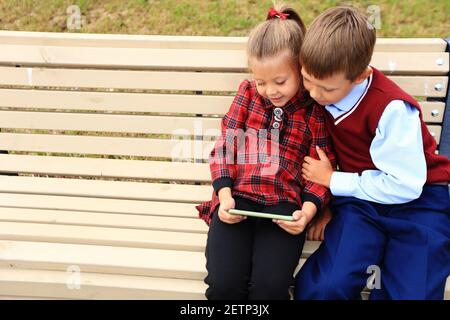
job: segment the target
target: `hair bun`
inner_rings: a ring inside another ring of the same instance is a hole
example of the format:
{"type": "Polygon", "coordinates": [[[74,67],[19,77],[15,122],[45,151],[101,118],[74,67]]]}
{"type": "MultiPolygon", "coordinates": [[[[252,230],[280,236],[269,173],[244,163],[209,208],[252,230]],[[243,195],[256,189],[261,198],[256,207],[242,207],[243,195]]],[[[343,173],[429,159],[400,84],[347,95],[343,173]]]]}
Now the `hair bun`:
{"type": "Polygon", "coordinates": [[[269,10],[268,14],[267,19],[268,20],[279,18],[281,20],[286,20],[289,16],[289,14],[287,13],[283,13],[276,10],[275,8],[271,7],[269,10]]]}

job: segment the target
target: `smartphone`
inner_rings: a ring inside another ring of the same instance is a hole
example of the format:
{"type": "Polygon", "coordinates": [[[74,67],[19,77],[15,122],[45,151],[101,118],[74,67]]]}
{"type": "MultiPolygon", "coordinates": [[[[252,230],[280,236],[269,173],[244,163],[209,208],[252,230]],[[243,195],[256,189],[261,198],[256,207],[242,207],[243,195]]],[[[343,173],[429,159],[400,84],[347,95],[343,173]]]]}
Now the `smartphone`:
{"type": "Polygon", "coordinates": [[[281,215],[269,213],[265,213],[259,212],[240,210],[234,209],[230,209],[228,212],[231,214],[238,215],[242,215],[256,217],[274,219],[280,220],[293,221],[293,217],[290,215],[281,215]]]}

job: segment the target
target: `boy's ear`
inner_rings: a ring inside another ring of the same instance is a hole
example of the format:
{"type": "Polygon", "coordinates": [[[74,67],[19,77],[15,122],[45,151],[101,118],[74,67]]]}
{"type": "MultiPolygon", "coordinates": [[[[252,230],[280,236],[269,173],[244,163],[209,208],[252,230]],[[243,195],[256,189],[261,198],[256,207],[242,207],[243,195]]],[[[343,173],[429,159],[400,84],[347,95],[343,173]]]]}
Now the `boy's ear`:
{"type": "Polygon", "coordinates": [[[368,66],[352,83],[356,85],[361,83],[369,77],[373,72],[373,70],[368,66]]]}

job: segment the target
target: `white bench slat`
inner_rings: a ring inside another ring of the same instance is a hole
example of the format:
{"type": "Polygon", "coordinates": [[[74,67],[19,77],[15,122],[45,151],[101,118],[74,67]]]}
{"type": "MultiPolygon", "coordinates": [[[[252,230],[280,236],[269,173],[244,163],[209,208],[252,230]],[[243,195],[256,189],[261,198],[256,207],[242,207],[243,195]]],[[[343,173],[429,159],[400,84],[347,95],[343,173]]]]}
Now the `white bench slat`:
{"type": "MultiPolygon", "coordinates": [[[[39,152],[69,153],[84,154],[105,154],[123,156],[134,156],[161,157],[170,158],[176,161],[195,159],[201,160],[209,158],[210,153],[214,146],[214,141],[186,140],[152,139],[115,137],[85,136],[38,134],[32,134],[0,133],[0,149],[5,150],[39,152]]],[[[440,139],[441,126],[429,125],[429,131],[433,133],[438,144],[440,139]]]]}
{"type": "Polygon", "coordinates": [[[69,157],[35,156],[29,155],[0,154],[1,172],[13,172],[61,175],[85,176],[124,178],[137,178],[174,181],[211,182],[209,164],[205,163],[193,163],[140,160],[125,160],[69,157]]]}
{"type": "Polygon", "coordinates": [[[442,129],[442,127],[437,125],[429,125],[431,126],[427,126],[431,134],[436,140],[437,144],[441,143],[440,142],[440,140],[442,129]]]}
{"type": "Polygon", "coordinates": [[[161,94],[102,92],[86,92],[47,90],[5,89],[0,89],[0,107],[26,108],[80,110],[110,111],[121,112],[184,113],[191,114],[218,115],[222,115],[226,113],[233,100],[234,96],[219,96],[176,94],[161,94]]]}
{"type": "Polygon", "coordinates": [[[206,234],[179,232],[169,232],[152,230],[132,229],[126,229],[103,227],[96,227],[48,224],[32,223],[0,222],[0,239],[6,240],[49,242],[80,244],[87,244],[109,246],[161,249],[185,251],[204,251],[206,240],[206,234]]]}
{"type": "MultiPolygon", "coordinates": [[[[186,95],[163,94],[121,93],[93,92],[78,92],[47,90],[5,89],[0,89],[0,107],[47,109],[78,110],[101,111],[128,112],[178,113],[189,114],[218,115],[223,116],[228,110],[234,97],[230,96],[186,95]]],[[[430,101],[430,102],[423,101],[419,103],[423,109],[424,120],[427,122],[442,122],[445,105],[443,102],[430,101]],[[437,110],[439,114],[435,116],[430,115],[432,110],[437,110]]]]}
{"type": "Polygon", "coordinates": [[[446,283],[444,296],[444,300],[450,300],[450,275],[447,279],[446,283]]]}
{"type": "MultiPolygon", "coordinates": [[[[154,48],[150,49],[132,48],[72,47],[15,45],[0,44],[0,64],[5,65],[37,66],[91,68],[112,68],[150,70],[162,69],[167,70],[225,71],[244,72],[248,69],[245,50],[189,49],[176,49],[154,48]]],[[[405,74],[446,75],[449,70],[449,53],[439,52],[435,53],[425,52],[416,53],[412,52],[375,52],[371,64],[382,71],[391,74],[405,74]],[[439,59],[442,63],[438,64],[439,59]]]]}
{"type": "MultiPolygon", "coordinates": [[[[169,134],[173,136],[179,136],[183,135],[190,136],[219,136],[221,119],[218,118],[159,116],[121,115],[81,113],[70,113],[18,111],[0,111],[0,128],[26,129],[66,130],[100,132],[140,133],[147,134],[169,134]]],[[[423,109],[425,121],[428,119],[433,120],[432,111],[437,110],[441,119],[444,111],[439,108],[428,109],[423,109]]]]}
{"type": "Polygon", "coordinates": [[[164,231],[171,231],[187,233],[207,233],[208,228],[204,222],[197,218],[165,217],[158,216],[104,213],[55,210],[20,208],[8,208],[0,207],[0,221],[7,222],[41,223],[45,224],[81,226],[104,227],[119,228],[124,229],[128,228],[133,229],[164,231]]]}
{"type": "Polygon", "coordinates": [[[211,186],[175,184],[166,184],[114,181],[70,179],[48,178],[42,178],[18,176],[0,176],[0,192],[11,193],[21,193],[51,195],[92,197],[135,200],[163,201],[176,202],[187,202],[198,203],[209,200],[213,189],[211,186]]]}
{"type": "Polygon", "coordinates": [[[445,109],[445,103],[441,102],[420,102],[421,108],[422,106],[423,119],[425,122],[434,123],[442,123],[445,109]]]}
{"type": "Polygon", "coordinates": [[[241,50],[189,49],[168,49],[154,48],[150,49],[136,48],[67,47],[47,46],[12,45],[0,44],[0,65],[17,65],[26,66],[96,68],[154,70],[158,69],[171,70],[226,71],[237,71],[241,72],[247,70],[247,61],[245,52],[241,50]]]}
{"type": "Polygon", "coordinates": [[[423,52],[419,53],[403,52],[375,52],[371,61],[371,65],[378,69],[387,75],[395,74],[432,75],[443,75],[448,74],[449,68],[449,53],[429,53],[423,52]]]}
{"type": "Polygon", "coordinates": [[[0,268],[52,270],[59,271],[66,271],[69,266],[76,266],[83,272],[116,274],[185,279],[202,280],[206,277],[206,260],[203,252],[150,249],[87,245],[51,243],[19,241],[0,241],[0,268]]]}
{"type": "MultiPolygon", "coordinates": [[[[99,34],[44,32],[14,31],[6,31],[0,31],[0,42],[5,44],[26,45],[72,46],[95,47],[105,47],[154,48],[195,49],[211,49],[244,50],[248,37],[203,36],[177,36],[155,35],[135,35],[113,34],[99,34]]],[[[430,52],[441,52],[445,51],[446,43],[443,39],[437,38],[378,38],[375,47],[375,51],[407,51],[430,52]]]]}
{"type": "Polygon", "coordinates": [[[391,51],[396,52],[400,51],[405,52],[442,52],[446,50],[446,43],[443,39],[439,38],[377,38],[375,47],[375,51],[391,51]]]}
{"type": "Polygon", "coordinates": [[[391,76],[390,79],[391,79],[404,90],[411,95],[415,96],[432,97],[437,97],[444,98],[446,93],[448,82],[448,77],[435,77],[413,76],[410,77],[406,76],[391,76]]]}
{"type": "MultiPolygon", "coordinates": [[[[221,91],[232,92],[236,91],[240,82],[250,76],[248,74],[240,73],[183,72],[141,71],[90,70],[84,69],[49,69],[0,67],[0,85],[68,87],[83,88],[99,88],[108,89],[112,88],[129,89],[180,90],[203,91],[221,91]]],[[[416,96],[445,97],[448,81],[448,77],[430,76],[391,76],[390,78],[402,87],[407,92],[416,96]],[[435,89],[436,85],[441,86],[440,90],[435,89]]]]}
{"type": "Polygon", "coordinates": [[[78,69],[49,69],[0,67],[0,85],[37,86],[89,88],[101,88],[105,89],[116,88],[122,89],[161,90],[222,91],[236,91],[239,83],[249,76],[247,74],[239,73],[176,72],[152,71],[128,71],[106,70],[78,69]]]}
{"type": "Polygon", "coordinates": [[[63,135],[49,134],[0,133],[0,150],[66,153],[108,155],[129,156],[162,157],[174,159],[208,159],[210,152],[214,145],[214,141],[161,139],[117,137],[89,136],[63,135]]]}
{"type": "Polygon", "coordinates": [[[88,131],[158,134],[219,136],[221,131],[219,131],[221,119],[217,118],[191,117],[145,116],[139,115],[121,115],[82,113],[70,113],[19,111],[0,111],[0,128],[14,128],[37,129],[88,131]]]}
{"type": "Polygon", "coordinates": [[[36,297],[18,296],[10,296],[0,295],[0,300],[69,300],[67,299],[55,297],[36,297]]]}
{"type": "Polygon", "coordinates": [[[207,288],[203,281],[195,280],[162,278],[158,278],[138,276],[116,275],[92,273],[82,273],[80,278],[81,282],[80,289],[69,289],[68,284],[70,274],[66,272],[41,270],[11,269],[0,269],[0,284],[2,295],[21,296],[56,297],[72,299],[147,299],[193,300],[205,299],[204,293],[207,288]]]}
{"type": "MultiPolygon", "coordinates": [[[[61,46],[96,47],[100,47],[121,48],[125,47],[132,48],[163,48],[186,49],[224,49],[231,50],[235,49],[240,50],[244,49],[247,41],[246,37],[205,36],[177,36],[155,35],[135,35],[113,34],[90,34],[47,32],[7,31],[0,31],[0,43],[19,45],[38,45],[61,46]]],[[[423,46],[424,50],[430,46],[423,46]]]]}
{"type": "Polygon", "coordinates": [[[42,195],[28,194],[0,193],[0,206],[10,208],[24,208],[54,210],[62,210],[84,212],[107,213],[126,214],[174,217],[184,217],[188,218],[197,217],[197,211],[195,208],[196,203],[182,203],[166,202],[150,201],[115,199],[93,198],[69,196],[42,195]]]}

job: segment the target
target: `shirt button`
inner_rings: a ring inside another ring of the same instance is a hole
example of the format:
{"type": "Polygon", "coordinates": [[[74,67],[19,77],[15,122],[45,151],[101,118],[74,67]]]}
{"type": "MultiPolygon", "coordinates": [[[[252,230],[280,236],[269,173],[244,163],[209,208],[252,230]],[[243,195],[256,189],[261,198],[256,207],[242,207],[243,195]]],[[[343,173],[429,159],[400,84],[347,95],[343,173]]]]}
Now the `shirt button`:
{"type": "Polygon", "coordinates": [[[274,130],[275,129],[279,129],[280,127],[280,123],[278,122],[274,122],[273,125],[274,130]]]}
{"type": "Polygon", "coordinates": [[[274,119],[279,122],[283,121],[282,120],[282,118],[277,116],[275,116],[274,119]]]}
{"type": "Polygon", "coordinates": [[[282,116],[283,112],[284,111],[280,108],[278,107],[274,109],[274,112],[275,116],[280,117],[282,116]]]}

